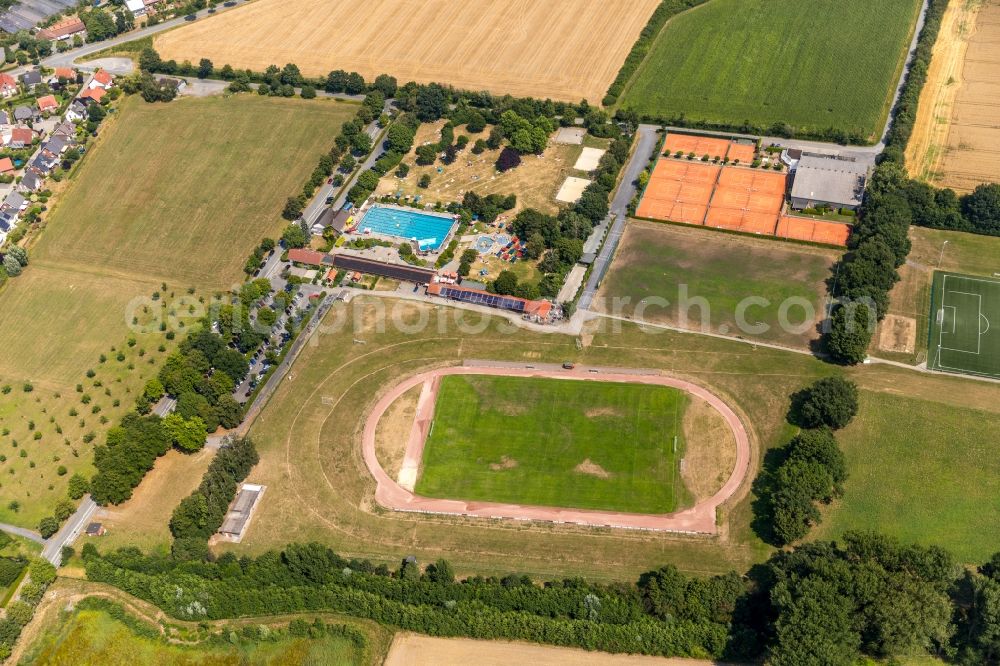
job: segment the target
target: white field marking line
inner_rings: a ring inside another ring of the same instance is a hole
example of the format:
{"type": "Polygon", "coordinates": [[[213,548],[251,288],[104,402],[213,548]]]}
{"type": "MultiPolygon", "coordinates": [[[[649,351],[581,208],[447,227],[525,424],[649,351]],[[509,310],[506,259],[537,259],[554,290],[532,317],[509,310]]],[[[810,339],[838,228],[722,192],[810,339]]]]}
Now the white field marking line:
{"type": "MultiPolygon", "coordinates": [[[[953,329],[951,334],[955,334],[955,330],[957,327],[957,310],[956,306],[946,306],[947,294],[957,294],[967,296],[976,296],[978,304],[977,307],[979,317],[982,317],[982,294],[954,290],[950,291],[947,288],[947,280],[949,276],[945,274],[942,286],[943,293],[942,300],[942,308],[947,307],[951,307],[955,312],[955,316],[953,316],[953,329]]],[[[977,325],[977,349],[975,352],[968,350],[951,348],[942,346],[942,341],[945,334],[942,321],[939,337],[939,350],[975,355],[980,355],[981,351],[981,343],[982,333],[977,325]]],[[[967,278],[971,280],[986,282],[990,284],[1000,284],[995,281],[976,280],[973,278],[967,278]]],[[[939,366],[940,364],[940,353],[939,355],[939,366]]]]}

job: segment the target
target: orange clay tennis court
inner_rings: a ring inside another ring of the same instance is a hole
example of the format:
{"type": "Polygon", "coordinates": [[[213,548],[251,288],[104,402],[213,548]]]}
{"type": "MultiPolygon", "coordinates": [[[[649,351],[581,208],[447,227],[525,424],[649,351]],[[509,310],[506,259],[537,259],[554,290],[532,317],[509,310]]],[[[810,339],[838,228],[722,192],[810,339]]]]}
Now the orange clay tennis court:
{"type": "Polygon", "coordinates": [[[775,233],[778,237],[832,245],[846,246],[850,231],[850,227],[844,224],[834,223],[789,216],[783,216],[779,222],[775,233]]]}
{"type": "Polygon", "coordinates": [[[664,145],[664,154],[673,155],[680,151],[683,155],[693,154],[699,158],[707,154],[711,158],[721,158],[728,157],[730,161],[737,161],[748,164],[753,161],[756,151],[756,145],[747,143],[739,143],[730,139],[673,133],[668,133],[664,145]]]}
{"type": "Polygon", "coordinates": [[[719,175],[720,167],[678,160],[663,159],[658,162],[651,176],[643,198],[637,211],[637,216],[693,224],[703,224],[705,216],[715,183],[719,175]]]}
{"type": "Polygon", "coordinates": [[[724,167],[681,159],[663,157],[657,162],[636,213],[636,217],[711,227],[751,234],[776,236],[787,239],[841,246],[846,246],[850,226],[782,215],[787,185],[786,174],[738,167],[724,167]]]}

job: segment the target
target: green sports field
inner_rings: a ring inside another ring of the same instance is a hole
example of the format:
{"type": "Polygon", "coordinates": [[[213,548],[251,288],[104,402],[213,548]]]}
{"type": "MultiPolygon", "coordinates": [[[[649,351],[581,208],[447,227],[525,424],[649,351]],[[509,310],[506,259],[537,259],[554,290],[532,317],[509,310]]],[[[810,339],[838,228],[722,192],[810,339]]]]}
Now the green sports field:
{"type": "Polygon", "coordinates": [[[936,272],[933,284],[928,353],[928,366],[933,369],[992,377],[1000,377],[1000,280],[940,272],[936,272]]]}
{"type": "Polygon", "coordinates": [[[737,125],[747,123],[765,129],[776,123],[786,123],[800,130],[824,130],[832,127],[873,141],[884,125],[911,38],[920,5],[919,0],[820,0],[806,3],[799,0],[711,0],[670,20],[622,95],[621,106],[651,116],[737,125]]]}
{"type": "Polygon", "coordinates": [[[688,399],[682,391],[656,386],[535,378],[473,376],[445,376],[442,381],[432,427],[423,455],[423,471],[415,489],[418,494],[431,497],[645,513],[669,513],[683,503],[686,495],[678,474],[678,461],[684,450],[680,423],[688,399]]]}

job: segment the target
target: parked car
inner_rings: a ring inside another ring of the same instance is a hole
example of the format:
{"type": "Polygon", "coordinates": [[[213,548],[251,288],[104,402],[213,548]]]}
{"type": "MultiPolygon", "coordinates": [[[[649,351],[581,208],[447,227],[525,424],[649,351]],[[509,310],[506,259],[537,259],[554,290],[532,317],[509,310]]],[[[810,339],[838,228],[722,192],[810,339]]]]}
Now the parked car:
{"type": "Polygon", "coordinates": [[[189,14],[184,17],[185,22],[186,21],[194,21],[198,18],[193,14],[189,14]]]}

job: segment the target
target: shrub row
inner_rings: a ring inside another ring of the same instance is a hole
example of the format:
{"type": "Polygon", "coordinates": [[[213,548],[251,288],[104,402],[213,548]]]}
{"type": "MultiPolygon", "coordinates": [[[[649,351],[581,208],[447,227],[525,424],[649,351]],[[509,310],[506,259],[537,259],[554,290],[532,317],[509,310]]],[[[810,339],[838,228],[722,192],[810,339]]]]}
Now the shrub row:
{"type": "Polygon", "coordinates": [[[206,471],[198,488],[180,502],[173,512],[169,524],[174,539],[195,539],[206,540],[221,527],[229,505],[236,493],[238,484],[244,480],[259,458],[253,443],[249,437],[230,438],[225,441],[206,471]]]}

